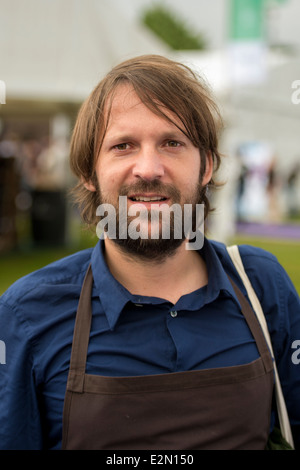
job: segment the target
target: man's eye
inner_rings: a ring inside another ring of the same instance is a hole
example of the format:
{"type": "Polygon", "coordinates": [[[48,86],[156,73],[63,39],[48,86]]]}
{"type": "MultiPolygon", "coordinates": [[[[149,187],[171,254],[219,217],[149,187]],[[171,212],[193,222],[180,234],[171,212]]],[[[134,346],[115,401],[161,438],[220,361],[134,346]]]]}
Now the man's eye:
{"type": "Polygon", "coordinates": [[[179,147],[180,145],[180,143],[174,140],[170,140],[172,141],[168,141],[167,144],[169,147],[179,147]]]}
{"type": "Polygon", "coordinates": [[[127,150],[129,148],[129,144],[127,143],[122,143],[115,145],[113,148],[117,150],[124,151],[122,150],[127,150]]]}

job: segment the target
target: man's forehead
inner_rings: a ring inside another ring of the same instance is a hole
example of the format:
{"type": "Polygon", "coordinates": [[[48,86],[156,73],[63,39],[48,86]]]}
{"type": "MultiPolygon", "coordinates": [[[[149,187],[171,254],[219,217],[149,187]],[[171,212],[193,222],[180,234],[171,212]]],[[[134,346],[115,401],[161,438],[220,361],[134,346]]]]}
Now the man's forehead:
{"type": "Polygon", "coordinates": [[[110,98],[105,111],[105,115],[108,120],[106,129],[108,129],[112,123],[112,121],[118,120],[122,113],[129,112],[130,110],[134,111],[136,107],[141,105],[146,107],[149,111],[158,116],[166,121],[172,126],[172,125],[182,130],[184,127],[182,120],[173,112],[153,97],[151,103],[143,101],[130,83],[123,83],[118,85],[110,98]]]}
{"type": "Polygon", "coordinates": [[[130,108],[142,103],[141,99],[139,97],[131,84],[127,83],[122,84],[118,85],[111,96],[108,101],[108,106],[106,110],[108,113],[108,108],[111,115],[114,112],[120,112],[124,110],[130,109],[130,108]]]}

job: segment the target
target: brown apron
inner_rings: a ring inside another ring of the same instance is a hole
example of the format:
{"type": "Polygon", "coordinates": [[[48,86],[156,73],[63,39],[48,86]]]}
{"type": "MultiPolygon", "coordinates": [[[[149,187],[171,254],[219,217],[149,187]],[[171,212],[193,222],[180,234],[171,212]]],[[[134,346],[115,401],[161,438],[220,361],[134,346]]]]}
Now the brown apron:
{"type": "Polygon", "coordinates": [[[150,450],[219,449],[264,449],[269,435],[273,381],[273,371],[272,360],[258,322],[249,304],[235,284],[231,281],[241,305],[243,313],[256,342],[261,357],[249,364],[211,369],[143,376],[123,377],[108,377],[86,374],[85,370],[92,314],[91,309],[91,291],[94,277],[90,266],[83,285],[77,312],[68,380],[64,405],[62,449],[150,450]]]}

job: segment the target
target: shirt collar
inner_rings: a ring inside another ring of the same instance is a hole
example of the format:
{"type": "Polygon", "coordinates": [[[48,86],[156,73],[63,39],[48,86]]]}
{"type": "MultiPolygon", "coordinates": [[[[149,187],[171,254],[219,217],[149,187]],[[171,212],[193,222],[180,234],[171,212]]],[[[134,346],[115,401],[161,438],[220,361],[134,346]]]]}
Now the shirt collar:
{"type": "Polygon", "coordinates": [[[208,277],[208,284],[193,292],[182,297],[175,306],[180,309],[198,310],[206,304],[209,304],[218,298],[220,294],[231,297],[240,308],[240,304],[237,298],[231,283],[213,244],[208,239],[204,238],[204,242],[203,246],[199,252],[206,264],[208,277]]]}
{"type": "MultiPolygon", "coordinates": [[[[113,330],[123,309],[128,302],[137,303],[144,303],[158,304],[163,300],[155,297],[141,297],[133,295],[112,276],[106,263],[104,256],[104,240],[101,238],[94,248],[92,253],[91,262],[95,287],[108,321],[109,327],[113,330]]],[[[217,254],[213,246],[209,240],[204,239],[204,244],[199,253],[202,255],[207,267],[208,275],[208,285],[204,287],[205,294],[201,301],[202,305],[213,301],[223,292],[228,293],[238,305],[240,305],[232,286],[217,254]]],[[[177,307],[186,308],[193,310],[199,309],[201,306],[199,302],[199,296],[192,293],[181,298],[176,305],[177,307]]]]}
{"type": "Polygon", "coordinates": [[[205,238],[203,247],[201,253],[206,264],[208,273],[208,279],[207,294],[209,298],[215,298],[219,295],[220,291],[224,292],[228,294],[235,300],[238,305],[240,305],[228,276],[220,259],[213,245],[210,241],[205,238]]]}
{"type": "Polygon", "coordinates": [[[94,248],[92,253],[91,262],[95,287],[98,294],[109,324],[110,328],[113,329],[124,307],[131,298],[132,297],[128,290],[121,285],[111,274],[104,258],[104,240],[101,238],[94,248]]]}

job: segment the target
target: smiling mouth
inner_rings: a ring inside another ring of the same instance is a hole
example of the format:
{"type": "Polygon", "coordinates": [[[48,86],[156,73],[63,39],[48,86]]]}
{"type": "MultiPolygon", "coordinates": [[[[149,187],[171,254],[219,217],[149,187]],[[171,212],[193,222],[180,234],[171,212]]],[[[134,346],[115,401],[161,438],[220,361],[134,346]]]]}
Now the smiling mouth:
{"type": "Polygon", "coordinates": [[[167,199],[166,197],[162,196],[148,196],[139,195],[135,196],[130,196],[129,199],[134,202],[157,202],[166,201],[167,199]]]}

